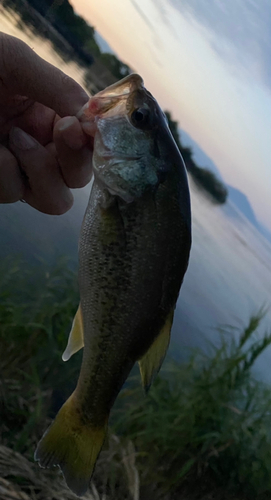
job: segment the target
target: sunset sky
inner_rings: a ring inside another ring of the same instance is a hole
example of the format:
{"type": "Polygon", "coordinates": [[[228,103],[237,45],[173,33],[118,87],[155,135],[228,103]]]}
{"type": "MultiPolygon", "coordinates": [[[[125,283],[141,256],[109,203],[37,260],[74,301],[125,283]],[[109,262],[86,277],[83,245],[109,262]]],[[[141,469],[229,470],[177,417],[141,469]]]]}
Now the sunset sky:
{"type": "Polygon", "coordinates": [[[196,0],[71,0],[75,10],[93,25],[108,42],[121,59],[128,64],[143,77],[147,88],[152,92],[163,108],[171,111],[174,117],[216,164],[226,182],[246,193],[258,217],[271,229],[270,206],[271,184],[271,0],[209,0],[205,2],[196,0]]]}

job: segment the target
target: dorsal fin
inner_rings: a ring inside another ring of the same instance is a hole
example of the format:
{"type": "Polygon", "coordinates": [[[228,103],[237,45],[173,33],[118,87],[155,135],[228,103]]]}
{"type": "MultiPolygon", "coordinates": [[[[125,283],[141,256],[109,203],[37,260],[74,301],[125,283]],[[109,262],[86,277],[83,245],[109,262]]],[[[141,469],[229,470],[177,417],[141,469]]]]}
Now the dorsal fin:
{"type": "Polygon", "coordinates": [[[81,349],[84,345],[83,325],[82,314],[81,308],[79,303],[79,306],[73,321],[71,330],[69,336],[67,346],[62,356],[62,360],[67,361],[75,353],[81,349]]]}
{"type": "Polygon", "coordinates": [[[173,320],[174,308],[168,315],[166,319],[165,323],[160,332],[149,349],[139,361],[139,365],[142,382],[145,391],[147,392],[152,384],[153,380],[158,373],[160,369],[166,354],[168,347],[170,339],[170,334],[173,320]]]}

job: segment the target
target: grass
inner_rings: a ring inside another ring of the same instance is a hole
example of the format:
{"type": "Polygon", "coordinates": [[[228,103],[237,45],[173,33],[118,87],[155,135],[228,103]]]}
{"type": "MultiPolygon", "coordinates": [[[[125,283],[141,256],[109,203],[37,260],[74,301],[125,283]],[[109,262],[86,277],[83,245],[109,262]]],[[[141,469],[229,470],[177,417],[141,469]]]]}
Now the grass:
{"type": "MultiPolygon", "coordinates": [[[[190,500],[213,498],[256,499],[263,500],[271,497],[271,437],[270,432],[271,388],[255,380],[250,372],[254,363],[271,342],[270,333],[260,338],[257,333],[262,314],[253,317],[243,331],[231,328],[220,330],[221,343],[219,347],[211,346],[208,355],[199,352],[191,357],[190,361],[181,365],[170,362],[156,380],[147,397],[143,395],[138,376],[130,378],[128,385],[122,391],[112,412],[110,435],[96,468],[93,486],[99,499],[125,499],[144,500],[150,498],[169,500],[183,498],[190,500]]],[[[68,270],[67,262],[62,260],[56,268],[49,268],[43,263],[35,267],[11,260],[3,263],[0,272],[0,426],[1,444],[13,449],[31,460],[36,444],[49,422],[75,385],[82,357],[79,353],[67,363],[62,362],[61,355],[65,347],[70,325],[78,304],[77,280],[74,274],[68,270]]]]}
{"type": "Polygon", "coordinates": [[[197,477],[196,489],[206,494],[211,488],[221,487],[232,493],[244,494],[249,498],[260,498],[271,494],[271,434],[270,430],[271,394],[270,388],[255,380],[251,374],[251,368],[258,357],[271,343],[270,334],[258,339],[256,332],[261,318],[261,314],[252,318],[242,333],[230,330],[221,332],[221,346],[212,348],[208,356],[199,353],[191,359],[189,363],[181,365],[170,364],[169,368],[157,379],[146,400],[137,387],[123,391],[120,409],[115,411],[114,432],[130,438],[139,452],[137,464],[141,474],[141,481],[154,484],[164,494],[189,488],[193,489],[197,477]]]}
{"type": "Polygon", "coordinates": [[[33,454],[33,442],[37,442],[36,428],[40,434],[40,428],[44,423],[44,416],[54,412],[54,406],[60,406],[75,384],[80,364],[79,360],[71,360],[69,367],[61,361],[61,355],[65,347],[67,336],[78,301],[77,283],[74,274],[68,270],[67,262],[63,261],[54,269],[47,267],[42,263],[38,266],[30,266],[25,263],[6,261],[0,270],[0,372],[1,376],[0,395],[0,404],[2,419],[0,427],[1,442],[13,447],[17,451],[33,454]],[[63,400],[52,404],[53,400],[58,398],[63,400]]]}

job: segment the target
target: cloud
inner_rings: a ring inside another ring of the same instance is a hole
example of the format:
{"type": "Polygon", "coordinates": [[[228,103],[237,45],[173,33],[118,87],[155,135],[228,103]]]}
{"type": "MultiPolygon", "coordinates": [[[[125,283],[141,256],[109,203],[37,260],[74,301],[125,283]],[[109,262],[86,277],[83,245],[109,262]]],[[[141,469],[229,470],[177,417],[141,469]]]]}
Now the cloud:
{"type": "Polygon", "coordinates": [[[201,25],[205,29],[205,33],[213,50],[226,62],[233,72],[245,75],[245,77],[251,77],[264,84],[271,90],[271,0],[209,0],[206,3],[201,0],[167,0],[175,9],[201,25]]]}
{"type": "Polygon", "coordinates": [[[141,8],[138,4],[136,0],[130,0],[133,6],[144,22],[152,32],[153,35],[152,40],[153,38],[153,42],[152,44],[148,43],[146,43],[146,48],[150,52],[152,59],[155,63],[157,66],[161,67],[163,66],[160,59],[159,54],[159,50],[161,50],[163,46],[163,44],[156,27],[155,24],[152,23],[149,18],[146,14],[141,8]]]}
{"type": "Polygon", "coordinates": [[[155,28],[153,25],[150,21],[149,19],[144,12],[139,6],[135,0],[130,0],[134,7],[145,23],[155,34],[156,32],[155,28]]]}

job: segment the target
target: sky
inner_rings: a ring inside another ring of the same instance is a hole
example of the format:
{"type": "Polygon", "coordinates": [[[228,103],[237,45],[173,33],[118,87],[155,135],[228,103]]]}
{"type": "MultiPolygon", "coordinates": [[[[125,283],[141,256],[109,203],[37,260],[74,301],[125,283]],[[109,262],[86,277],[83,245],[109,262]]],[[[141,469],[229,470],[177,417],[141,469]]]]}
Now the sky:
{"type": "Polygon", "coordinates": [[[216,164],[226,182],[238,188],[247,195],[260,221],[271,229],[270,205],[271,187],[271,0],[263,0],[187,0],[70,0],[75,10],[96,28],[120,58],[143,77],[146,86],[156,98],[163,109],[169,110],[180,125],[199,145],[216,164]]]}

